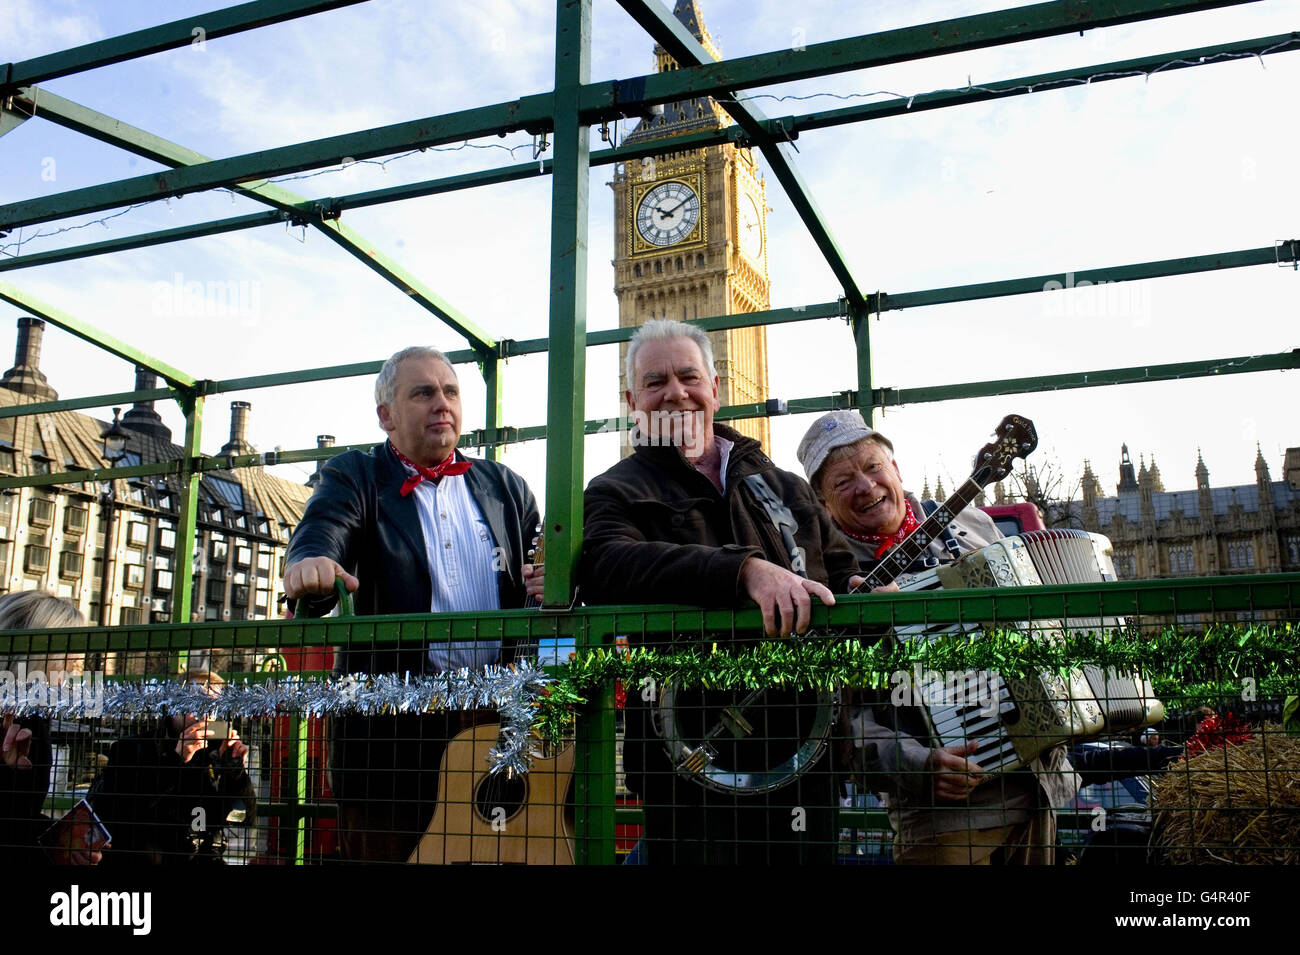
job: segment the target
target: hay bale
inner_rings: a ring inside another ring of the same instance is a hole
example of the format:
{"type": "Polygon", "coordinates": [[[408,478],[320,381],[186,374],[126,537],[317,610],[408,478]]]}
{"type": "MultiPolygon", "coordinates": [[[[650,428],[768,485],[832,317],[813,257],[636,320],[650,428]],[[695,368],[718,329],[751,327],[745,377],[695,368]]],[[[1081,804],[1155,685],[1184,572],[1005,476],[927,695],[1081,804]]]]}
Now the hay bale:
{"type": "Polygon", "coordinates": [[[1166,775],[1156,783],[1152,796],[1155,819],[1155,842],[1163,849],[1164,861],[1174,864],[1297,864],[1300,860],[1300,739],[1284,735],[1279,724],[1268,724],[1247,741],[1211,749],[1171,765],[1166,775]]]}

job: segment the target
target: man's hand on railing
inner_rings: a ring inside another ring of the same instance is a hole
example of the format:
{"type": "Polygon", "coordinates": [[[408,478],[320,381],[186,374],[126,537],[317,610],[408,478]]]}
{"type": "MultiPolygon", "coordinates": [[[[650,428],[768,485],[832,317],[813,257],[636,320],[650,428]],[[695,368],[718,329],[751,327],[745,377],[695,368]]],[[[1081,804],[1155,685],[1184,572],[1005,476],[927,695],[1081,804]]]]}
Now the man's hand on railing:
{"type": "Polygon", "coordinates": [[[342,577],[349,592],[355,592],[359,584],[358,578],[344,570],[337,562],[325,557],[311,557],[297,561],[286,569],[284,579],[284,589],[287,599],[294,600],[305,595],[327,595],[333,593],[335,577],[342,577]]]}

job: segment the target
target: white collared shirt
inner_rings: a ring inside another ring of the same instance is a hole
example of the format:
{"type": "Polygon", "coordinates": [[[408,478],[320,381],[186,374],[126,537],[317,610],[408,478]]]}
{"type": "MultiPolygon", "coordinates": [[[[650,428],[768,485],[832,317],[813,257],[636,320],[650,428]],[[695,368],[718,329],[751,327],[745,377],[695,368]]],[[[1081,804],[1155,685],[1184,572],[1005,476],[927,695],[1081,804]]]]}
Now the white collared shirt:
{"type": "Polygon", "coordinates": [[[721,492],[725,497],[728,464],[729,460],[729,456],[734,446],[734,442],[715,435],[714,440],[719,452],[720,460],[720,478],[721,492]]]}
{"type": "MultiPolygon", "coordinates": [[[[498,573],[502,558],[487,522],[470,492],[464,475],[445,475],[436,483],[425,479],[413,489],[424,541],[432,588],[430,612],[484,611],[500,609],[498,573]]],[[[464,667],[474,669],[500,661],[501,640],[443,642],[431,644],[427,654],[433,672],[464,667]]]]}

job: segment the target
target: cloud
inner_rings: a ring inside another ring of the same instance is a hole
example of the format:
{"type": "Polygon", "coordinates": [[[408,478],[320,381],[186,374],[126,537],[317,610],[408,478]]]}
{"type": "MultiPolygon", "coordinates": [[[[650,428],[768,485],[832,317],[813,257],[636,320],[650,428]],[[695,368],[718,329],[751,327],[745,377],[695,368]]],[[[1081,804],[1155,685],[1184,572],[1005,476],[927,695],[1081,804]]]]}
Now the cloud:
{"type": "Polygon", "coordinates": [[[0,60],[20,61],[78,46],[103,38],[104,34],[94,10],[81,8],[76,4],[60,3],[53,0],[6,0],[3,11],[4,33],[0,38],[0,60]],[[77,12],[60,12],[64,7],[78,7],[77,12]]]}

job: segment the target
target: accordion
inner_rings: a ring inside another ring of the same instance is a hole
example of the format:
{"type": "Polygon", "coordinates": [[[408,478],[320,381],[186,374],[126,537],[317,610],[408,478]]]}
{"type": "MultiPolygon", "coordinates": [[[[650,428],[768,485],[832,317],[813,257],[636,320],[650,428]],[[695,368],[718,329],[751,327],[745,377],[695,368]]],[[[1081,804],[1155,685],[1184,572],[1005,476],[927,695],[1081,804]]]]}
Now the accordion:
{"type": "MultiPolygon", "coordinates": [[[[1165,714],[1149,682],[1138,676],[1089,665],[1063,675],[1045,672],[1015,680],[982,670],[945,676],[918,673],[912,690],[923,704],[932,737],[938,747],[976,742],[979,748],[969,757],[990,774],[1019,768],[1047,749],[1074,737],[1120,733],[1158,722],[1165,714]]],[[[1080,530],[1042,530],[1000,540],[954,561],[898,582],[901,590],[954,589],[1110,581],[1116,579],[1108,538],[1080,530]]],[[[1033,621],[1032,630],[1044,639],[1057,639],[1066,631],[1096,631],[1123,627],[1123,618],[1090,618],[1033,621]]],[[[935,627],[898,627],[895,635],[903,640],[930,639],[938,635],[979,630],[979,624],[968,623],[935,627]]]]}

